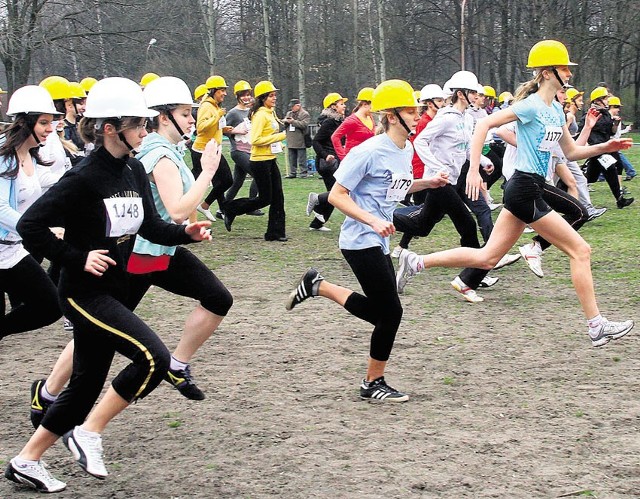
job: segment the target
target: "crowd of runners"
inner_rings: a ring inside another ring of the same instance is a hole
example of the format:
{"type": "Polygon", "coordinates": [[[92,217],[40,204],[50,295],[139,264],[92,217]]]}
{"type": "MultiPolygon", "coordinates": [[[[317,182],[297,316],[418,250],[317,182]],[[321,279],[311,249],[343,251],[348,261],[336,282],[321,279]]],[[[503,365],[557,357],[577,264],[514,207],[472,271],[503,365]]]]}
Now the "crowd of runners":
{"type": "Polygon", "coordinates": [[[498,283],[491,271],[522,259],[537,276],[543,277],[541,253],[552,244],[569,256],[573,283],[587,322],[586,330],[593,347],[627,335],[634,321],[610,321],[601,314],[596,301],[590,263],[590,247],[576,231],[607,211],[591,204],[589,184],[601,178],[606,181],[619,210],[633,204],[621,181],[634,179],[635,171],[622,152],[633,144],[620,117],[621,101],[602,83],[587,95],[570,85],[573,63],[564,44],[548,39],[531,47],[527,63],[534,77],[512,93],[481,84],[471,71],[457,71],[443,86],[430,82],[417,91],[406,81],[390,80],[359,90],[353,112],[345,118],[348,99],[334,91],[327,94],[316,134],[309,136],[310,116],[295,98],[283,120],[276,114],[278,90],[271,81],[238,81],[232,86],[234,106],[229,112],[223,105],[231,90],[222,76],[211,76],[192,93],[182,79],[148,73],[138,82],[118,77],[71,82],[57,75],[18,89],[10,97],[7,114],[12,118],[0,144],[0,288],[7,297],[0,323],[0,339],[59,322],[73,335],[46,377],[33,381],[30,393],[31,420],[36,432],[7,466],[5,478],[44,492],[57,492],[67,487],[43,465],[42,456],[60,437],[82,469],[97,478],[106,478],[101,435],[110,421],[165,380],[190,400],[206,398],[191,376],[190,360],[231,310],[233,298],[226,286],[185,245],[210,239],[213,221],[231,232],[237,217],[266,215],[265,241],[281,243],[288,241],[282,174],[276,158],[289,147],[289,179],[308,175],[306,148],[312,145],[326,192],[308,194],[306,214],[312,217],[310,231],[326,232],[334,207],[345,215],[337,244],[362,289],[357,292],[325,279],[315,267],[305,271],[284,304],[289,311],[311,297],[325,297],[372,325],[368,365],[358,391],[363,400],[404,403],[410,397],[386,383],[384,374],[403,315],[400,297],[407,285],[420,286],[416,274],[436,266],[462,268],[450,284],[468,303],[484,301],[476,290],[498,283]],[[134,311],[152,284],[196,301],[173,352],[134,311]],[[458,234],[460,248],[420,256],[409,249],[413,237],[426,237],[447,214],[458,234]],[[116,351],[130,360],[100,399],[116,351]],[[536,231],[533,241],[510,252],[524,231],[536,231]],[[221,152],[225,135],[229,140],[234,172],[221,152]],[[503,188],[502,204],[491,198],[491,187],[497,183],[503,188]],[[248,175],[252,181],[247,197],[236,197],[248,175]],[[392,249],[389,236],[402,232],[398,245],[392,249]],[[494,224],[491,211],[501,210],[494,224]],[[192,167],[183,158],[189,150],[192,167]]]}

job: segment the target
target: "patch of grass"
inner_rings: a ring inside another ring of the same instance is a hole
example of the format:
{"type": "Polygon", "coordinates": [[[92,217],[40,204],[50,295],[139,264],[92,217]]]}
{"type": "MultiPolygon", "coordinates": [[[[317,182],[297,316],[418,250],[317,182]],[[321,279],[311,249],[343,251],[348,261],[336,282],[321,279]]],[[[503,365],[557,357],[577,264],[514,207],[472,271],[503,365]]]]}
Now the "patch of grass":
{"type": "Polygon", "coordinates": [[[584,411],[580,410],[577,410],[574,415],[578,418],[582,418],[585,414],[584,411]]]}
{"type": "Polygon", "coordinates": [[[443,379],[443,383],[446,385],[454,385],[455,383],[455,378],[451,376],[445,376],[443,379]]]}
{"type": "Polygon", "coordinates": [[[167,421],[167,425],[171,428],[179,428],[183,423],[180,416],[180,413],[174,412],[164,413],[163,418],[170,421],[167,421]]]}

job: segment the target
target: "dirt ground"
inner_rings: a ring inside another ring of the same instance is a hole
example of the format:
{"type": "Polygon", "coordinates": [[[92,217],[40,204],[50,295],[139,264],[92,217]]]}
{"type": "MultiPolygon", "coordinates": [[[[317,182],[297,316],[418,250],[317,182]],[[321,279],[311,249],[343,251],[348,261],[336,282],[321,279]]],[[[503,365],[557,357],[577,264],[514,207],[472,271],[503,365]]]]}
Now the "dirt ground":
{"type": "MultiPolygon", "coordinates": [[[[456,271],[435,269],[411,281],[403,298],[405,314],[387,371],[388,383],[412,396],[407,404],[371,404],[358,399],[358,385],[366,366],[370,327],[326,300],[311,300],[287,314],[283,302],[305,267],[314,262],[330,280],[350,287],[358,286],[346,264],[332,248],[323,259],[298,253],[262,267],[259,253],[274,246],[252,234],[233,243],[246,256],[218,266],[216,273],[234,293],[235,305],[217,333],[201,349],[192,363],[195,378],[208,397],[200,403],[186,400],[164,383],[150,396],[124,412],[104,433],[105,461],[111,475],[103,482],[83,473],[60,442],[44,456],[52,474],[69,485],[58,497],[150,498],[235,497],[337,498],[586,497],[640,497],[640,406],[639,331],[599,349],[591,348],[580,309],[568,277],[568,263],[553,249],[547,261],[561,261],[544,279],[538,279],[520,262],[494,273],[502,280],[495,288],[481,292],[487,301],[473,306],[457,297],[448,284],[456,271]]],[[[30,436],[29,387],[33,379],[45,376],[68,337],[59,323],[38,332],[14,336],[0,342],[0,361],[3,416],[0,420],[0,459],[4,467],[30,436]]],[[[154,288],[142,304],[139,312],[172,348],[176,345],[185,317],[194,304],[154,288]]],[[[605,311],[612,319],[637,318],[637,292],[624,292],[612,281],[597,288],[605,311]]],[[[0,498],[34,495],[0,479],[0,498]]],[[[335,248],[336,230],[326,244],[335,248]]],[[[113,370],[125,364],[120,357],[113,370]]],[[[196,252],[212,251],[200,246],[196,252]]]]}

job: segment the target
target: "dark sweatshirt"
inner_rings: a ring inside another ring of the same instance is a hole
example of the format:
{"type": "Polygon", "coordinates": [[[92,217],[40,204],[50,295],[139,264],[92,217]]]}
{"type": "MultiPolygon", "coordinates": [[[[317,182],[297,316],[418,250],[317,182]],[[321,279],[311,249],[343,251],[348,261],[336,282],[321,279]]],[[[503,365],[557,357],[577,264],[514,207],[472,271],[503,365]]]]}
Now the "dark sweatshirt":
{"type": "Polygon", "coordinates": [[[142,164],[134,158],[115,158],[102,146],[68,172],[27,210],[20,219],[17,229],[23,240],[24,246],[30,251],[62,265],[59,293],[62,297],[82,297],[109,294],[119,299],[126,297],[128,285],[127,263],[135,242],[135,234],[124,234],[116,237],[109,235],[112,225],[107,210],[107,205],[119,216],[124,216],[122,209],[128,198],[141,198],[143,217],[138,232],[147,240],[164,245],[176,245],[194,242],[185,232],[185,226],[166,223],[159,217],[153,201],[148,179],[142,164]],[[83,270],[89,251],[106,248],[108,255],[118,263],[108,268],[100,278],[83,270]],[[64,241],[55,237],[48,227],[65,227],[64,241]]]}

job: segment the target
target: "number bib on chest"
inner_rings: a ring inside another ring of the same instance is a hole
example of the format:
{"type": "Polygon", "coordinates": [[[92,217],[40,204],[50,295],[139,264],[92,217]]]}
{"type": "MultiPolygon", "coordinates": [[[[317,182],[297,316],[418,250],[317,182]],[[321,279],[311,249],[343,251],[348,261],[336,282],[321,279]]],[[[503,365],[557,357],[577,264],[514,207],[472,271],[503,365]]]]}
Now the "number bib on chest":
{"type": "Polygon", "coordinates": [[[277,154],[282,152],[283,150],[282,144],[281,142],[278,142],[270,144],[270,149],[272,154],[277,154]]]}
{"type": "Polygon", "coordinates": [[[141,225],[144,218],[144,212],[142,204],[142,199],[139,197],[121,197],[117,198],[109,198],[103,200],[107,213],[107,222],[106,235],[109,237],[119,237],[128,234],[136,234],[141,225]]]}
{"type": "Polygon", "coordinates": [[[413,182],[413,178],[411,174],[402,174],[394,173],[392,176],[392,180],[387,190],[386,199],[388,201],[394,201],[398,202],[403,200],[406,196],[413,182]]]}
{"type": "Polygon", "coordinates": [[[546,126],[545,130],[545,134],[543,139],[538,147],[538,150],[544,152],[548,152],[552,150],[561,138],[563,132],[563,128],[558,126],[546,126]]]}

